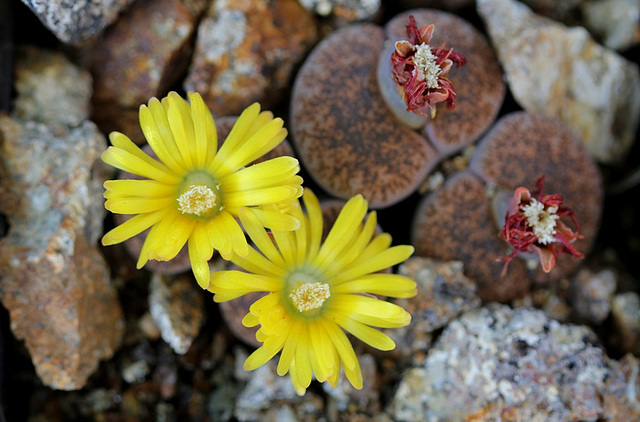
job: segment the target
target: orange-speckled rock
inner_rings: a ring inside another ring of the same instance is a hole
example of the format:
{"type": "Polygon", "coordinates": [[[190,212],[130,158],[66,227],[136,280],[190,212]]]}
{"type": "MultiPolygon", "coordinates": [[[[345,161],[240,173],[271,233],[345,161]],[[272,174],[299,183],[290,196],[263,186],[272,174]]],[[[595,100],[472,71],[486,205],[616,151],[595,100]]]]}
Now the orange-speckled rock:
{"type": "Polygon", "coordinates": [[[314,17],[295,0],[233,0],[218,0],[213,2],[199,26],[193,61],[184,84],[185,90],[200,92],[203,98],[215,115],[237,115],[247,106],[256,101],[268,108],[273,106],[283,97],[290,82],[293,68],[300,61],[317,38],[317,27],[314,17]]]}

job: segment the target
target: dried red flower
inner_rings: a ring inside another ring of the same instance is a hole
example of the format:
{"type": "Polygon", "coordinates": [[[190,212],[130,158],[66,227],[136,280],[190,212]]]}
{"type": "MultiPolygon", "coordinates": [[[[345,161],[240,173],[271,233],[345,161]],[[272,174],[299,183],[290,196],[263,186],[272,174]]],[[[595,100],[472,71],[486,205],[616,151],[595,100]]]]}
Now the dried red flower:
{"type": "Polygon", "coordinates": [[[444,45],[439,48],[433,48],[429,46],[435,29],[434,24],[426,25],[419,29],[413,16],[409,16],[409,22],[406,27],[408,40],[396,41],[395,49],[391,56],[392,72],[392,77],[402,95],[408,111],[433,118],[436,114],[436,104],[446,100],[448,109],[453,109],[455,105],[456,93],[450,80],[446,76],[454,63],[457,67],[463,66],[466,62],[465,56],[450,49],[445,49],[444,45]]]}
{"type": "Polygon", "coordinates": [[[503,258],[505,262],[502,274],[504,275],[511,260],[520,253],[537,253],[544,271],[549,273],[555,266],[558,254],[567,253],[579,258],[585,257],[570,244],[583,237],[578,234],[578,223],[572,210],[563,206],[563,198],[561,194],[544,195],[544,175],[537,180],[537,189],[533,195],[526,187],[518,187],[515,191],[505,218],[505,223],[498,235],[510,244],[514,249],[510,255],[503,258]],[[574,231],[560,220],[563,217],[569,217],[576,231],[574,231]]]}

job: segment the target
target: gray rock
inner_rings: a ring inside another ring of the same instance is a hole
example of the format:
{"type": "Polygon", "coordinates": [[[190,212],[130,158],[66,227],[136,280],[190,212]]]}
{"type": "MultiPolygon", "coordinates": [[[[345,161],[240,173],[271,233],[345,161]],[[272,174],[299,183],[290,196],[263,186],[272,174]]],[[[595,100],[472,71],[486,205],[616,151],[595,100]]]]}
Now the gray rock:
{"type": "Polygon", "coordinates": [[[521,309],[513,310],[506,306],[494,304],[487,307],[467,312],[447,326],[436,344],[430,351],[423,365],[409,370],[401,382],[390,407],[390,413],[396,420],[413,421],[502,420],[595,420],[604,416],[600,393],[604,389],[609,371],[603,350],[592,345],[596,337],[587,327],[561,324],[548,318],[540,311],[521,309]]]}
{"type": "Polygon", "coordinates": [[[10,314],[12,331],[18,339],[24,339],[38,374],[45,385],[59,389],[80,389],[102,359],[110,358],[119,344],[123,330],[122,313],[115,289],[110,282],[108,268],[96,246],[105,214],[100,186],[104,179],[95,172],[94,164],[105,145],[105,139],[93,123],[86,121],[71,129],[61,126],[53,128],[41,123],[20,121],[0,115],[0,205],[8,220],[10,228],[6,236],[0,240],[0,298],[10,314]]]}
{"type": "Polygon", "coordinates": [[[459,261],[452,261],[446,262],[428,258],[412,257],[399,266],[399,273],[416,281],[418,292],[414,298],[408,299],[397,299],[393,302],[400,305],[412,315],[412,322],[407,326],[384,331],[396,342],[396,349],[390,353],[415,360],[423,357],[431,342],[432,333],[436,330],[442,328],[450,321],[462,313],[469,310],[480,306],[480,299],[475,292],[476,288],[474,282],[463,275],[463,264],[459,261]]]}
{"type": "Polygon", "coordinates": [[[640,3],[636,0],[597,0],[585,2],[581,7],[586,27],[600,38],[605,46],[617,50],[624,50],[633,46],[640,42],[640,3]]]}
{"type": "Polygon", "coordinates": [[[129,5],[133,0],[22,0],[23,3],[29,7],[47,28],[60,40],[65,43],[77,45],[97,36],[103,29],[117,18],[119,12],[129,5]]]}
{"type": "Polygon", "coordinates": [[[611,310],[614,326],[613,341],[621,350],[636,354],[640,353],[640,296],[634,292],[627,292],[615,296],[611,304],[611,310]]]}
{"type": "Polygon", "coordinates": [[[617,278],[615,273],[609,269],[604,269],[598,272],[587,269],[581,269],[571,281],[571,301],[578,319],[587,323],[598,324],[602,323],[608,316],[611,310],[611,301],[615,292],[617,284],[617,278]]]}
{"type": "Polygon", "coordinates": [[[64,125],[75,127],[88,118],[90,111],[90,101],[92,93],[92,81],[89,73],[75,66],[60,53],[29,46],[25,46],[18,51],[15,67],[15,86],[18,94],[14,104],[16,116],[24,120],[30,120],[53,125],[64,125]]]}
{"type": "Polygon", "coordinates": [[[639,122],[637,117],[640,113],[640,74],[637,65],[596,43],[582,26],[570,28],[546,18],[536,15],[526,6],[516,0],[477,0],[477,9],[485,24],[506,74],[509,85],[516,101],[527,111],[541,113],[560,119],[579,136],[593,156],[603,163],[614,164],[620,161],[632,145],[639,122]]]}
{"type": "Polygon", "coordinates": [[[160,330],[163,340],[168,343],[177,354],[185,354],[189,349],[195,338],[198,334],[204,321],[204,302],[203,297],[196,284],[188,275],[172,276],[153,273],[149,287],[149,307],[152,318],[160,330]]]}

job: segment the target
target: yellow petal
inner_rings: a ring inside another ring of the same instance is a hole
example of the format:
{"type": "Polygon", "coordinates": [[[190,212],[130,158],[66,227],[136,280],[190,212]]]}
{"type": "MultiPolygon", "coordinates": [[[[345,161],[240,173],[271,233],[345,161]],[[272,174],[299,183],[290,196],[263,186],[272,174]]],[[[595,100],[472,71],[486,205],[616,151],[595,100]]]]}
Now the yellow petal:
{"type": "Polygon", "coordinates": [[[163,101],[163,107],[166,100],[167,107],[165,107],[167,114],[167,118],[177,146],[186,168],[195,168],[194,153],[192,150],[192,144],[195,138],[191,117],[185,115],[184,109],[189,110],[186,102],[175,92],[171,92],[163,101]]]}
{"type": "Polygon", "coordinates": [[[229,134],[221,146],[215,158],[211,163],[209,169],[215,172],[220,167],[225,163],[233,152],[241,146],[243,146],[247,135],[253,123],[259,115],[260,111],[260,107],[258,103],[254,103],[241,113],[229,134]]]}
{"type": "Polygon", "coordinates": [[[277,186],[254,190],[238,191],[225,194],[224,199],[225,207],[235,209],[242,207],[256,206],[261,205],[289,201],[298,198],[302,193],[302,187],[295,185],[294,186],[286,185],[284,186],[277,186]]]}
{"type": "Polygon", "coordinates": [[[109,147],[102,155],[102,160],[106,163],[116,168],[150,179],[156,180],[162,183],[175,185],[180,181],[175,175],[171,174],[165,166],[153,160],[149,161],[120,148],[114,147],[109,147]]]}
{"type": "Polygon", "coordinates": [[[367,293],[377,295],[393,297],[400,297],[404,298],[413,297],[416,292],[416,284],[414,280],[404,276],[393,274],[379,274],[377,273],[364,276],[360,278],[349,280],[342,283],[332,283],[331,290],[332,294],[347,293],[367,293]]]}
{"type": "Polygon", "coordinates": [[[256,215],[256,210],[242,208],[240,211],[239,216],[243,226],[249,236],[256,246],[265,256],[268,259],[276,265],[282,267],[286,265],[280,253],[274,244],[271,238],[264,229],[262,223],[256,215]]]}
{"type": "Polygon", "coordinates": [[[334,283],[340,283],[344,281],[361,277],[364,275],[372,273],[391,267],[404,261],[409,257],[410,257],[414,250],[413,246],[407,245],[398,245],[400,246],[395,246],[381,252],[363,262],[350,266],[344,270],[334,278],[334,283]]]}
{"type": "Polygon", "coordinates": [[[163,163],[175,173],[180,174],[186,171],[182,163],[175,158],[180,156],[168,123],[162,107],[156,98],[152,98],[149,102],[149,107],[142,105],[139,110],[139,117],[141,128],[148,143],[154,152],[163,163]],[[155,109],[155,114],[151,111],[155,109]]]}
{"type": "Polygon", "coordinates": [[[111,230],[102,237],[102,244],[106,246],[120,243],[140,233],[155,224],[167,215],[168,210],[161,210],[159,211],[137,215],[111,230]]]}
{"type": "Polygon", "coordinates": [[[335,319],[334,320],[344,329],[365,343],[379,350],[387,351],[395,348],[395,344],[391,338],[385,334],[364,324],[347,317],[340,316],[336,314],[332,314],[335,319]]]}
{"type": "Polygon", "coordinates": [[[121,195],[147,197],[161,197],[171,195],[175,193],[175,186],[161,183],[154,180],[142,180],[125,179],[121,180],[108,180],[104,182],[104,188],[108,191],[121,195]]]}
{"type": "Polygon", "coordinates": [[[210,111],[207,107],[199,93],[190,93],[188,94],[191,105],[191,114],[194,128],[196,165],[200,167],[208,165],[209,161],[213,159],[217,150],[217,133],[212,115],[210,111]]]}
{"type": "Polygon", "coordinates": [[[308,251],[307,255],[310,260],[314,259],[319,251],[322,238],[323,228],[323,216],[320,204],[317,198],[310,189],[304,189],[303,199],[309,220],[307,227],[309,232],[308,251]]]}
{"type": "MultiPolygon", "coordinates": [[[[201,288],[205,289],[209,287],[210,279],[210,271],[208,261],[202,257],[205,253],[199,249],[200,246],[194,236],[190,236],[188,240],[189,257],[193,273],[197,281],[201,288]]],[[[207,247],[209,246],[207,241],[207,247]]]]}
{"type": "Polygon", "coordinates": [[[253,208],[254,213],[263,227],[267,227],[273,230],[286,231],[294,231],[300,228],[300,223],[299,219],[287,214],[278,211],[266,210],[257,208],[253,208]]]}
{"type": "Polygon", "coordinates": [[[230,192],[242,190],[252,190],[282,184],[288,181],[296,182],[300,179],[292,179],[300,168],[297,159],[287,156],[281,156],[242,169],[228,175],[221,180],[226,192],[230,192]]]}
{"type": "Polygon", "coordinates": [[[233,253],[245,258],[249,252],[249,249],[244,233],[235,219],[225,210],[224,210],[215,218],[220,220],[221,228],[229,237],[233,253]]]}
{"type": "Polygon", "coordinates": [[[261,157],[270,151],[283,141],[287,134],[287,130],[283,128],[283,122],[281,118],[276,118],[267,123],[254,134],[249,137],[243,144],[242,148],[238,148],[225,161],[224,166],[230,171],[235,171],[240,168],[261,157]]]}
{"type": "Polygon", "coordinates": [[[120,214],[139,214],[152,212],[167,208],[175,207],[175,197],[149,198],[126,197],[124,198],[108,199],[105,203],[105,208],[113,213],[120,214]]]}

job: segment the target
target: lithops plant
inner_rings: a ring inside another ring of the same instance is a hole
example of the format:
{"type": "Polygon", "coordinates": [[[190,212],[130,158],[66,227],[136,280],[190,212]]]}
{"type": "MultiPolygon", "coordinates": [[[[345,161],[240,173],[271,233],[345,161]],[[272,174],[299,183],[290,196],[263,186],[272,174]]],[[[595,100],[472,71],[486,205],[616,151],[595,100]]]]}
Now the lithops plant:
{"type": "MultiPolygon", "coordinates": [[[[400,14],[391,19],[385,26],[385,34],[388,39],[386,49],[393,49],[397,40],[406,40],[406,25],[412,15],[418,27],[430,24],[434,25],[432,38],[429,43],[431,47],[452,50],[452,54],[460,54],[466,59],[466,65],[450,71],[447,76],[455,88],[455,108],[451,109],[443,106],[438,106],[438,115],[435,119],[423,118],[415,127],[422,130],[423,134],[442,155],[449,155],[458,151],[475,141],[488,129],[495,120],[505,97],[506,88],[501,67],[494,51],[484,36],[468,22],[450,13],[426,9],[415,9],[400,14]]],[[[398,101],[393,101],[393,97],[385,96],[389,100],[391,109],[396,109],[398,101]]],[[[397,95],[395,85],[381,91],[397,95]]],[[[381,78],[380,83],[394,85],[390,78],[381,78]]],[[[390,63],[387,58],[381,57],[380,66],[390,63]]]]}
{"type": "Polygon", "coordinates": [[[402,124],[389,112],[379,91],[376,75],[377,60],[382,50],[384,37],[382,28],[368,24],[358,24],[337,30],[322,41],[309,56],[297,75],[292,95],[290,125],[294,143],[299,158],[310,175],[324,190],[341,199],[347,199],[359,193],[363,194],[373,209],[392,205],[410,195],[434,166],[439,156],[422,136],[402,124]]]}
{"type": "Polygon", "coordinates": [[[508,301],[523,295],[531,282],[543,282],[556,280],[575,271],[582,261],[571,256],[560,256],[554,269],[547,274],[535,260],[535,255],[513,260],[503,276],[504,258],[510,254],[509,244],[498,236],[504,223],[509,199],[517,188],[524,186],[534,191],[539,178],[544,175],[545,193],[562,194],[564,205],[572,210],[579,224],[580,238],[571,245],[586,256],[594,244],[601,218],[603,199],[602,179],[597,166],[582,144],[568,128],[554,119],[525,112],[514,112],[502,117],[480,142],[467,170],[450,178],[440,190],[424,198],[416,210],[412,230],[412,240],[418,255],[450,260],[456,259],[464,261],[465,273],[478,283],[478,294],[485,300],[508,301]]]}

